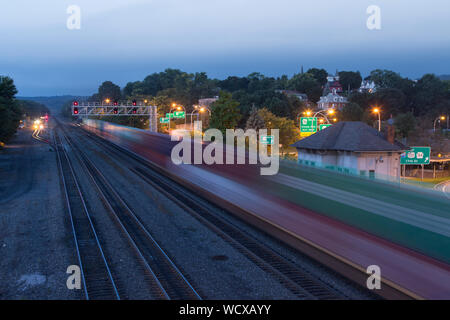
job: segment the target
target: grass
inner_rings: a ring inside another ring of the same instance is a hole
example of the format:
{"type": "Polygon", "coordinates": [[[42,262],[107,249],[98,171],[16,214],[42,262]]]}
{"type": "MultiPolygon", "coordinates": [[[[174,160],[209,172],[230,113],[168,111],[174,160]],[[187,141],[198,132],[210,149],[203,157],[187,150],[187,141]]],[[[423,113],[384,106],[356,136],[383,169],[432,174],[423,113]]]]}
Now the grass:
{"type": "MultiPolygon", "coordinates": [[[[443,182],[450,180],[450,176],[446,176],[448,177],[434,178],[425,178],[422,180],[421,178],[409,177],[405,178],[404,182],[409,183],[408,181],[412,181],[416,182],[416,181],[420,183],[419,186],[422,183],[431,185],[429,187],[433,188],[436,185],[443,182]]],[[[412,184],[416,185],[418,184],[414,183],[412,184]]]]}

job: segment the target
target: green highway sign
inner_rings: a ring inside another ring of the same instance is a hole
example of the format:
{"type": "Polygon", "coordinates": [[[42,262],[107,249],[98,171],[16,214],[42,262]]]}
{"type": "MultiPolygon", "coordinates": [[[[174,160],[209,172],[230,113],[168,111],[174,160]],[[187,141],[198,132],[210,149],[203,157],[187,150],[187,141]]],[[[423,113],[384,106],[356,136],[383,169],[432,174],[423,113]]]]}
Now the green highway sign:
{"type": "Polygon", "coordinates": [[[319,127],[319,131],[320,131],[326,128],[331,126],[333,124],[320,124],[319,127]]]}
{"type": "Polygon", "coordinates": [[[173,117],[176,118],[185,118],[185,112],[183,111],[177,111],[173,113],[173,117]]]}
{"type": "Polygon", "coordinates": [[[166,113],[166,118],[171,119],[175,116],[174,115],[173,113],[166,113]]]}
{"type": "Polygon", "coordinates": [[[301,117],[300,120],[300,132],[303,133],[315,133],[317,130],[317,117],[301,117]]]}
{"type": "Polygon", "coordinates": [[[170,119],[168,118],[160,118],[160,123],[169,123],[170,119]]]}
{"type": "Polygon", "coordinates": [[[260,143],[263,144],[272,145],[274,141],[274,136],[272,135],[267,136],[265,135],[261,135],[260,138],[260,143]]]}
{"type": "Polygon", "coordinates": [[[424,164],[425,165],[430,163],[431,149],[430,147],[411,147],[411,150],[407,151],[406,150],[404,154],[402,154],[400,160],[400,164],[409,165],[420,165],[424,164]]]}

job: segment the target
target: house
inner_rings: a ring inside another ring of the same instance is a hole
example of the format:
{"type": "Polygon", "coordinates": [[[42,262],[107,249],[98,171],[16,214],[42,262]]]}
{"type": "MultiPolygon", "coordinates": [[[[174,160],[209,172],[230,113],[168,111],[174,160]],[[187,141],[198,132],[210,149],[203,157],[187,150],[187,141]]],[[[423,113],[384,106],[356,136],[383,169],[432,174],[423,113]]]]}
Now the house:
{"type": "Polygon", "coordinates": [[[297,91],[291,90],[276,90],[277,93],[281,93],[286,95],[290,97],[292,97],[292,96],[297,98],[301,101],[307,103],[308,101],[308,97],[305,93],[301,93],[297,91]]]}
{"type": "Polygon", "coordinates": [[[202,107],[210,107],[212,103],[216,102],[219,98],[220,97],[216,96],[212,98],[207,98],[199,99],[198,101],[198,105],[202,107]]]}
{"type": "Polygon", "coordinates": [[[320,97],[320,99],[317,104],[318,108],[318,109],[323,110],[333,109],[342,110],[342,109],[348,102],[347,98],[339,95],[336,90],[333,89],[333,91],[325,96],[320,97]]]}
{"type": "Polygon", "coordinates": [[[359,89],[357,90],[362,93],[365,92],[372,93],[376,92],[376,86],[374,81],[364,80],[363,80],[359,89]]]}
{"type": "Polygon", "coordinates": [[[298,152],[298,162],[302,164],[335,170],[340,172],[349,173],[372,178],[391,179],[395,179],[400,178],[400,155],[409,148],[400,143],[395,140],[395,131],[393,126],[389,126],[387,135],[382,133],[362,122],[339,122],[308,137],[296,142],[292,146],[296,148],[298,152]]]}
{"type": "Polygon", "coordinates": [[[344,91],[343,90],[342,86],[339,81],[339,76],[336,74],[335,76],[331,75],[330,74],[327,78],[327,82],[324,87],[323,94],[323,96],[327,96],[326,95],[333,92],[334,91],[337,93],[341,93],[344,91]]]}

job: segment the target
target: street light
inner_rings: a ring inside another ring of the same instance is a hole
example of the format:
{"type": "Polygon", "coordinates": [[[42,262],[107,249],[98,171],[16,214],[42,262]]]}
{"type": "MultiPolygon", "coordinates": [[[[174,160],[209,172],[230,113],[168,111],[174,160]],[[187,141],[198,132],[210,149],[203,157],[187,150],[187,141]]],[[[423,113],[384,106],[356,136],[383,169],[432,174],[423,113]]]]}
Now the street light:
{"type": "Polygon", "coordinates": [[[108,98],[105,99],[106,104],[109,104],[110,103],[110,99],[108,98]]]}
{"type": "MultiPolygon", "coordinates": [[[[321,115],[325,119],[328,124],[330,124],[330,122],[327,116],[327,114],[329,115],[333,115],[335,114],[335,110],[333,109],[328,109],[326,115],[325,110],[320,110],[316,112],[313,115],[313,112],[309,110],[304,111],[303,114],[309,117],[309,116],[316,117],[317,115],[321,115]]],[[[296,120],[298,120],[301,114],[298,114],[296,120]]],[[[322,119],[318,121],[322,123],[323,123],[324,120],[322,119]]],[[[337,121],[336,119],[335,121],[337,121]]]]}
{"type": "Polygon", "coordinates": [[[381,112],[379,108],[377,107],[375,107],[372,111],[377,114],[378,114],[378,131],[381,131],[381,112]]]}
{"type": "Polygon", "coordinates": [[[198,117],[199,113],[203,113],[208,110],[209,116],[211,116],[211,110],[207,107],[202,106],[202,107],[195,105],[194,106],[194,110],[191,114],[190,112],[190,121],[191,119],[190,125],[192,128],[192,119],[194,114],[197,114],[197,120],[198,122],[198,117]]]}
{"type": "MultiPolygon", "coordinates": [[[[187,122],[186,116],[186,112],[185,108],[181,105],[177,105],[176,103],[172,103],[172,108],[170,110],[170,114],[175,108],[178,112],[179,111],[183,110],[185,113],[185,127],[186,125],[186,120],[187,122]]],[[[171,119],[169,116],[169,130],[170,128],[170,123],[171,119]]]]}
{"type": "Polygon", "coordinates": [[[441,119],[443,121],[447,118],[444,116],[441,116],[437,117],[434,121],[433,128],[433,132],[435,132],[436,128],[436,122],[439,121],[440,123],[441,119]]]}

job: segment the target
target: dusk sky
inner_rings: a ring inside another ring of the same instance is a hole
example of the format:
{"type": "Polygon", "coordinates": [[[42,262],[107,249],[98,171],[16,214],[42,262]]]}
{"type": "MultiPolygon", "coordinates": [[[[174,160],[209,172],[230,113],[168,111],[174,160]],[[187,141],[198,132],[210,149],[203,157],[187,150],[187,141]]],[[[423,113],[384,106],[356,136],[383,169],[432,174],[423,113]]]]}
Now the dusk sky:
{"type": "Polygon", "coordinates": [[[211,77],[224,78],[230,75],[246,75],[255,71],[271,76],[299,73],[300,68],[321,67],[333,73],[337,70],[359,70],[365,77],[373,68],[391,69],[411,78],[417,78],[425,73],[450,74],[450,0],[317,0],[313,1],[299,0],[129,0],[15,0],[10,2],[3,1],[0,10],[0,75],[8,75],[14,79],[19,90],[19,96],[36,96],[69,94],[88,95],[94,93],[103,81],[110,80],[122,86],[131,81],[142,80],[146,75],[169,68],[178,68],[188,72],[205,71],[211,77]],[[369,15],[365,12],[371,4],[381,7],[381,30],[369,30],[365,24],[369,15]],[[78,5],[81,9],[81,30],[69,30],[66,25],[69,15],[66,11],[69,5],[78,5]]]}

